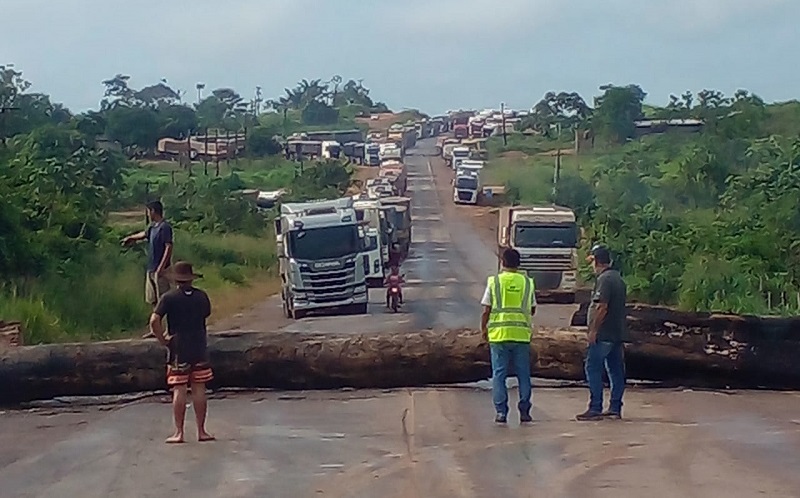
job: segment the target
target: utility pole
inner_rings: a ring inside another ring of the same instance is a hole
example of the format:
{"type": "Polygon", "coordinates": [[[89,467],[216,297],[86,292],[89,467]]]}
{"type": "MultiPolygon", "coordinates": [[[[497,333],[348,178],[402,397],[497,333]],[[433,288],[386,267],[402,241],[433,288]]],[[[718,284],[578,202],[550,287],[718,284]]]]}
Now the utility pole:
{"type": "Polygon", "coordinates": [[[505,110],[505,103],[501,101],[501,119],[502,133],[504,146],[508,146],[507,139],[506,127],[505,110]]]}

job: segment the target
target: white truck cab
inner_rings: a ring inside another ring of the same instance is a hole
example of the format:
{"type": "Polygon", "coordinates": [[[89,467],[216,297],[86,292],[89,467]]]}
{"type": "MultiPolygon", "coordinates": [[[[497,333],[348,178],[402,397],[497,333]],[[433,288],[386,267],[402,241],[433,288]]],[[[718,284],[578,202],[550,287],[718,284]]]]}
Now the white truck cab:
{"type": "Polygon", "coordinates": [[[478,202],[482,186],[480,177],[480,173],[484,166],[482,161],[465,160],[457,168],[455,177],[453,181],[453,200],[455,203],[472,204],[477,204],[478,202]]]}
{"type": "Polygon", "coordinates": [[[464,160],[468,160],[470,157],[470,151],[469,147],[461,146],[457,146],[452,148],[452,167],[454,170],[457,169],[464,160]]]}

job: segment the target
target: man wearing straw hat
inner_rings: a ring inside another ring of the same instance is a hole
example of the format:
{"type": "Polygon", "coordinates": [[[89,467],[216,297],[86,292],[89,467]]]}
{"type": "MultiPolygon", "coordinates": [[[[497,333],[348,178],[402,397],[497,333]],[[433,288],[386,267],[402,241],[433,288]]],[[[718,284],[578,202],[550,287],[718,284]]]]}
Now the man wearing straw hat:
{"type": "Polygon", "coordinates": [[[194,273],[191,263],[181,261],[174,264],[168,273],[169,278],[175,282],[177,287],[161,296],[150,318],[151,331],[160,343],[168,348],[167,385],[173,389],[173,411],[175,426],[175,433],[167,439],[166,443],[182,443],[184,439],[184,426],[188,388],[191,386],[192,403],[196,418],[199,441],[211,441],[215,438],[205,430],[207,403],[205,384],[213,379],[213,373],[208,360],[206,320],[211,312],[210,300],[205,292],[193,286],[193,280],[202,276],[194,273]],[[168,320],[169,336],[165,336],[165,331],[162,321],[164,317],[168,320]]]}

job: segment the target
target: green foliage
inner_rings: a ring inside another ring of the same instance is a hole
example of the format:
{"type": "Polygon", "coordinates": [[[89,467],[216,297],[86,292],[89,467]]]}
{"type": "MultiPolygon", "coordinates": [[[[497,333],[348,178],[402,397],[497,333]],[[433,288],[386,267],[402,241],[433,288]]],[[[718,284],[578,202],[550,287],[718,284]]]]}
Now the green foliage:
{"type": "MultiPolygon", "coordinates": [[[[140,209],[145,200],[162,198],[168,218],[175,226],[175,258],[190,260],[205,276],[200,285],[212,291],[249,285],[248,276],[266,276],[276,264],[275,243],[267,217],[241,191],[246,188],[276,189],[289,186],[295,196],[309,198],[340,196],[349,185],[351,172],[339,162],[307,163],[302,171],[281,156],[225,161],[217,178],[213,169],[206,176],[195,162],[193,173],[174,162],[132,163],[117,153],[95,150],[95,141],[102,133],[119,142],[133,155],[151,151],[160,136],[181,137],[206,125],[237,131],[247,126],[252,132],[248,146],[253,154],[268,155],[279,151],[272,136],[284,126],[280,121],[254,126],[261,100],[248,103],[232,89],[216,89],[194,109],[180,104],[181,95],[167,86],[165,81],[138,90],[128,87],[129,76],[119,75],[103,82],[106,89],[99,113],[91,111],[75,117],[44,95],[27,93],[29,85],[16,70],[0,65],[0,104],[20,108],[6,121],[4,147],[0,147],[0,288],[0,319],[23,321],[26,343],[127,337],[144,329],[150,307],[143,301],[145,246],[122,250],[119,245],[121,237],[145,228],[136,213],[115,213],[114,220],[128,220],[126,226],[109,223],[110,208],[140,209]]],[[[301,108],[309,105],[328,110],[328,91],[318,93],[310,81],[301,106],[292,112],[293,125],[300,126],[301,108]]],[[[352,119],[339,121],[337,126],[355,127],[352,119]]],[[[277,115],[266,114],[265,121],[277,115]]]]}
{"type": "Polygon", "coordinates": [[[310,125],[328,125],[336,123],[339,117],[338,112],[336,109],[320,101],[314,100],[305,106],[302,111],[302,123],[310,125]]]}
{"type": "Polygon", "coordinates": [[[275,155],[282,152],[282,146],[275,138],[277,130],[273,127],[261,126],[257,126],[250,130],[247,139],[247,150],[250,155],[254,157],[261,157],[275,155]]]}
{"type": "Polygon", "coordinates": [[[122,146],[133,150],[138,149],[146,150],[155,148],[159,135],[159,119],[156,111],[149,108],[142,108],[118,106],[108,111],[105,118],[107,123],[106,133],[110,139],[118,141],[122,146]]]}
{"type": "MultiPolygon", "coordinates": [[[[707,120],[704,131],[698,134],[668,133],[650,136],[579,156],[564,156],[556,202],[574,208],[587,232],[586,248],[598,240],[610,245],[634,300],[675,305],[685,309],[762,314],[800,314],[800,215],[796,204],[800,196],[800,137],[793,119],[800,106],[790,103],[766,106],[758,97],[741,90],[731,97],[707,89],[694,96],[687,92],[664,108],[651,108],[649,112],[658,117],[702,117],[707,120]],[[771,135],[770,131],[785,131],[785,135],[771,135]]],[[[491,161],[486,171],[489,182],[504,182],[522,203],[548,202],[554,167],[553,157],[504,155],[494,139],[490,142],[491,161]]],[[[617,110],[604,115],[596,108],[592,124],[606,126],[614,141],[634,115],[641,92],[629,87],[623,91],[613,90],[617,110]]]]}
{"type": "Polygon", "coordinates": [[[615,141],[621,143],[634,136],[634,121],[643,118],[642,106],[646,93],[637,85],[629,85],[622,87],[607,85],[600,88],[604,93],[595,99],[595,107],[592,119],[592,125],[598,135],[605,135],[610,137],[615,141]]]}

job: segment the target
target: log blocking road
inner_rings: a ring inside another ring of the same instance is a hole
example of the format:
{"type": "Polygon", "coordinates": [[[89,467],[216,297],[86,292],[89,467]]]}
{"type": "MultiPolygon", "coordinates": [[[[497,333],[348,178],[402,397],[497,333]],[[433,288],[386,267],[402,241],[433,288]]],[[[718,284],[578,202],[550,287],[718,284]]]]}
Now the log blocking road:
{"type": "MultiPolygon", "coordinates": [[[[111,406],[76,406],[0,412],[0,496],[5,497],[261,497],[357,497],[361,498],[462,497],[610,497],[614,498],[800,496],[800,395],[793,393],[630,389],[626,395],[625,421],[575,423],[571,418],[586,407],[586,389],[534,389],[534,426],[520,427],[513,411],[508,428],[493,425],[491,397],[486,387],[464,386],[447,388],[314,392],[215,393],[209,405],[209,428],[219,439],[212,443],[195,443],[192,412],[187,413],[187,445],[163,445],[172,423],[167,395],[111,406]]],[[[383,310],[383,290],[372,290],[370,316],[316,316],[295,322],[281,318],[280,302],[274,298],[232,320],[220,322],[216,327],[268,330],[351,332],[476,326],[479,312],[478,301],[487,275],[497,268],[491,240],[482,239],[468,219],[470,208],[449,205],[449,171],[434,157],[428,140],[408,158],[414,222],[412,253],[403,267],[408,279],[406,309],[397,315],[383,310]]],[[[573,306],[542,305],[536,322],[550,326],[567,325],[573,306]]]]}

